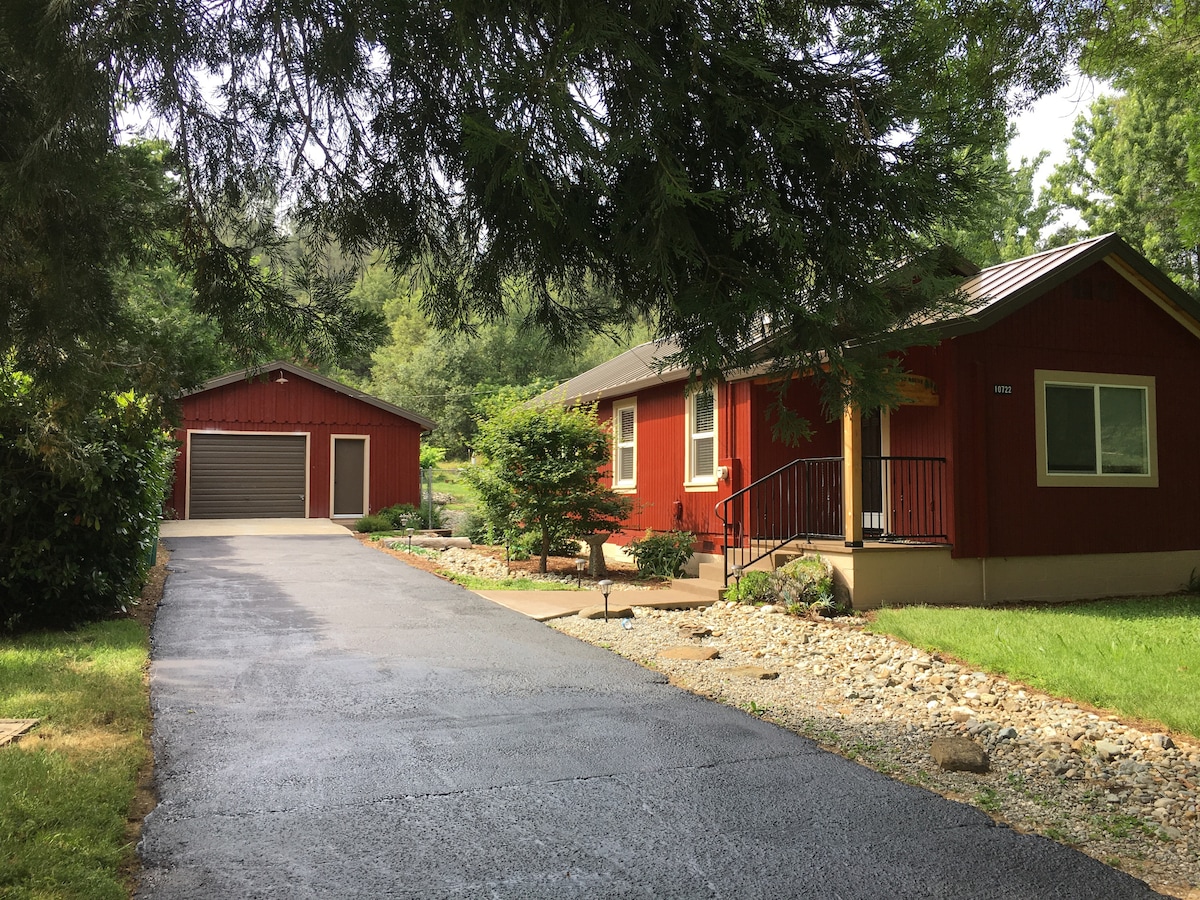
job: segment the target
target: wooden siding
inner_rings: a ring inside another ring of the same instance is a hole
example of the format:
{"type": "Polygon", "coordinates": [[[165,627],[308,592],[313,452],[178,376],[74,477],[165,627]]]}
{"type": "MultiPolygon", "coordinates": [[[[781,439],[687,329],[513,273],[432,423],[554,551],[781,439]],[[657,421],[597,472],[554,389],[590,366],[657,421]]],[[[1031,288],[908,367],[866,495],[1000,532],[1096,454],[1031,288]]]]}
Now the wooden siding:
{"type": "Polygon", "coordinates": [[[793,446],[776,440],[772,432],[778,415],[770,409],[778,400],[778,384],[755,383],[751,385],[750,426],[753,444],[752,457],[752,474],[747,483],[754,481],[797,459],[806,458],[840,456],[842,451],[840,414],[833,422],[829,421],[821,405],[819,388],[812,380],[794,380],[789,383],[784,399],[786,407],[800,417],[808,421],[813,433],[812,438],[793,446]]]}
{"type": "Polygon", "coordinates": [[[309,433],[309,517],[324,518],[331,516],[330,476],[331,436],[370,435],[370,512],[399,503],[419,503],[419,448],[421,428],[417,423],[293,375],[283,385],[264,377],[214,388],[184,398],[182,424],[176,435],[182,445],[176,466],[176,477],[170,502],[177,515],[185,515],[186,467],[186,431],[228,431],[309,433]]]}
{"type": "Polygon", "coordinates": [[[1197,450],[1200,446],[1200,422],[1195,403],[1200,391],[1200,343],[1164,311],[1105,264],[1099,263],[983,332],[955,338],[955,376],[958,383],[956,438],[959,452],[957,513],[960,522],[969,517],[974,524],[960,533],[954,555],[995,557],[1180,550],[1195,548],[1200,534],[1200,480],[1197,476],[1197,450]],[[1159,488],[1072,487],[1037,487],[1034,369],[1154,376],[1156,380],[1159,488]],[[1012,386],[1012,394],[995,394],[996,384],[1012,386]]]}
{"type": "MultiPolygon", "coordinates": [[[[746,412],[742,406],[747,400],[747,390],[739,385],[721,385],[716,389],[718,430],[718,464],[731,467],[730,479],[718,482],[717,490],[686,490],[684,485],[685,471],[685,383],[677,383],[649,388],[637,394],[636,490],[627,494],[633,503],[633,511],[626,524],[626,531],[612,539],[613,543],[622,544],[641,536],[646,529],[691,531],[697,536],[696,549],[700,552],[716,552],[720,542],[719,524],[714,515],[714,508],[720,499],[728,496],[741,463],[731,464],[737,458],[738,435],[745,433],[746,412]]],[[[630,398],[618,397],[600,402],[599,417],[604,421],[611,420],[612,406],[630,398]]],[[[611,470],[606,468],[605,477],[611,485],[611,470]]]]}

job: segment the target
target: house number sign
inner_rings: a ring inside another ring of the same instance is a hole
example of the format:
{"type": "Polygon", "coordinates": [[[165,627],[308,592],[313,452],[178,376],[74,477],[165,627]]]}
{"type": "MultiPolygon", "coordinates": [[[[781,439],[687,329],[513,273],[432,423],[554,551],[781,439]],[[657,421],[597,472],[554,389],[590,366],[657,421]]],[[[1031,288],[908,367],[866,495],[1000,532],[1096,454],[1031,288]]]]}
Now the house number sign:
{"type": "Polygon", "coordinates": [[[1006,384],[995,384],[993,388],[996,395],[1011,395],[1013,391],[1012,385],[1006,384]]]}

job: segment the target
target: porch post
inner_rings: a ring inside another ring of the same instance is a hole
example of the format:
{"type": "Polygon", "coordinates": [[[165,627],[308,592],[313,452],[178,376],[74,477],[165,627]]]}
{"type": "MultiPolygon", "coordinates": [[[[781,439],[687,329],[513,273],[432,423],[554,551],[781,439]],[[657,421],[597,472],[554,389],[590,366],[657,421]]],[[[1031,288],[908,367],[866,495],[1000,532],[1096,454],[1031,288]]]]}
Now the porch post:
{"type": "Polygon", "coordinates": [[[842,428],[843,454],[843,488],[844,537],[846,547],[863,547],[863,455],[861,421],[861,412],[857,405],[850,404],[844,410],[842,428]]]}

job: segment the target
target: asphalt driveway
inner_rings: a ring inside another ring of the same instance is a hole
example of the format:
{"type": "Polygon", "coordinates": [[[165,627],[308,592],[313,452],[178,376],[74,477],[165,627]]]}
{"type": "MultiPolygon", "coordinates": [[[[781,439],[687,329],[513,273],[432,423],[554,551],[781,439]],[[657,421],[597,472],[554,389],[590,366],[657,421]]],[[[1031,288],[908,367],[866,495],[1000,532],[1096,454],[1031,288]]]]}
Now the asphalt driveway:
{"type": "Polygon", "coordinates": [[[151,678],[160,805],[145,822],[141,898],[617,898],[1052,898],[1142,898],[1156,896],[1144,884],[1055,843],[997,826],[982,813],[876,774],[757,718],[673,688],[657,675],[363,546],[350,536],[181,537],[170,541],[172,570],[155,627],[151,678]]]}

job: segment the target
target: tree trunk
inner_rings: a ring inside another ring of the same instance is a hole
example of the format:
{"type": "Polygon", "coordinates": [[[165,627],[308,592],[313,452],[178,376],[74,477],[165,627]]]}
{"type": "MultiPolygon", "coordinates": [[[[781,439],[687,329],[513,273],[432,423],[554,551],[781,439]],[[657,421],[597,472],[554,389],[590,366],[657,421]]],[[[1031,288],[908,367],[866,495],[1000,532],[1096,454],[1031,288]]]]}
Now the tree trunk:
{"type": "Polygon", "coordinates": [[[548,570],[548,560],[550,545],[550,535],[547,530],[543,530],[541,537],[541,554],[539,566],[539,573],[545,574],[548,570]]]}
{"type": "Polygon", "coordinates": [[[587,535],[584,539],[589,546],[589,575],[594,578],[602,578],[607,577],[607,569],[603,546],[610,534],[606,533],[587,535]]]}

